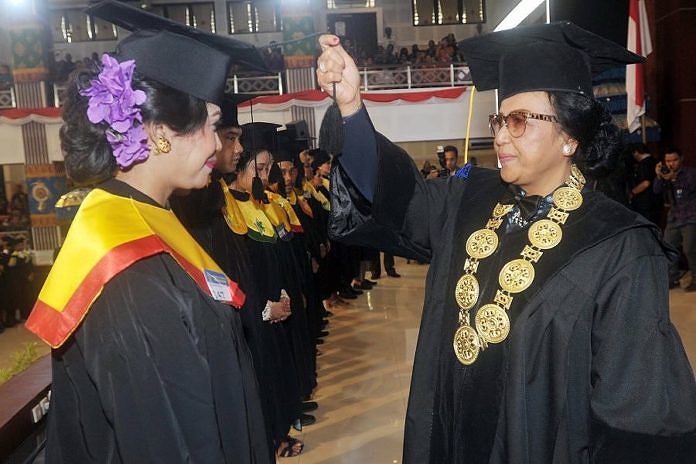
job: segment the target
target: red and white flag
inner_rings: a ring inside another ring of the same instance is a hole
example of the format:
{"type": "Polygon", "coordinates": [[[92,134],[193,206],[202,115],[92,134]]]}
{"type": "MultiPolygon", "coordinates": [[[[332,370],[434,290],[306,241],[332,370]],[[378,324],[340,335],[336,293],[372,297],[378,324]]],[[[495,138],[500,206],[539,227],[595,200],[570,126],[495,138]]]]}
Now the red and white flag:
{"type": "MultiPolygon", "coordinates": [[[[627,124],[630,133],[641,127],[640,117],[645,114],[645,97],[644,64],[627,65],[626,78],[627,106],[627,124]]],[[[646,8],[643,0],[630,0],[629,9],[628,36],[627,48],[634,53],[647,57],[652,51],[652,46],[646,8]]]]}

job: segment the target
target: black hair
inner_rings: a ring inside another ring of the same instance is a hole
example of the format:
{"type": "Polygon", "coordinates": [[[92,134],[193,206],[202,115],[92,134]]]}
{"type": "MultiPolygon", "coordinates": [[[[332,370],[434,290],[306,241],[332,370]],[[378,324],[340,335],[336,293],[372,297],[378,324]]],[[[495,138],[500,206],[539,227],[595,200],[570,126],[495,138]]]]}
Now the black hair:
{"type": "MultiPolygon", "coordinates": [[[[77,185],[89,185],[98,183],[114,176],[117,166],[111,147],[106,138],[107,123],[92,124],[87,117],[89,97],[80,95],[79,91],[88,88],[101,70],[96,62],[93,66],[75,72],[70,79],[63,108],[63,124],[60,130],[61,147],[64,155],[67,174],[77,185]]],[[[206,103],[202,100],[145,77],[136,71],[133,76],[132,88],[144,91],[147,98],[140,108],[144,123],[164,124],[180,135],[189,135],[204,126],[208,116],[206,103]]]]}
{"type": "Polygon", "coordinates": [[[450,152],[454,152],[456,157],[458,157],[458,149],[454,146],[450,145],[443,147],[443,153],[450,152]]]}
{"type": "Polygon", "coordinates": [[[619,130],[613,123],[611,115],[604,106],[591,96],[571,92],[557,91],[549,92],[550,100],[562,129],[578,143],[573,159],[583,173],[594,178],[604,177],[614,170],[620,157],[622,146],[619,130]]]}
{"type": "Polygon", "coordinates": [[[648,147],[643,143],[633,143],[635,144],[631,144],[630,147],[631,153],[639,152],[637,153],[643,154],[650,153],[648,147]]]}
{"type": "Polygon", "coordinates": [[[241,155],[238,162],[236,166],[235,173],[238,174],[242,172],[258,155],[264,152],[268,152],[270,156],[271,151],[265,148],[258,148],[254,149],[245,149],[241,155]]]}
{"type": "Polygon", "coordinates": [[[678,148],[673,146],[670,146],[664,151],[664,155],[671,154],[677,154],[681,159],[682,155],[681,152],[678,148]]]}

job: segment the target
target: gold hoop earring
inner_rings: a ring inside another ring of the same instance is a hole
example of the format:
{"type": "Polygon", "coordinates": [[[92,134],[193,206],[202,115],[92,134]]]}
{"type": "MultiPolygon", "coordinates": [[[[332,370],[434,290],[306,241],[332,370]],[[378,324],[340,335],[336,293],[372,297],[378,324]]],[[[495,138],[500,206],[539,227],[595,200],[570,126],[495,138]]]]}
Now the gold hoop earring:
{"type": "Polygon", "coordinates": [[[171,145],[170,141],[169,141],[163,137],[159,137],[156,143],[156,146],[154,150],[154,155],[158,155],[162,153],[169,153],[171,150],[171,145]]]}

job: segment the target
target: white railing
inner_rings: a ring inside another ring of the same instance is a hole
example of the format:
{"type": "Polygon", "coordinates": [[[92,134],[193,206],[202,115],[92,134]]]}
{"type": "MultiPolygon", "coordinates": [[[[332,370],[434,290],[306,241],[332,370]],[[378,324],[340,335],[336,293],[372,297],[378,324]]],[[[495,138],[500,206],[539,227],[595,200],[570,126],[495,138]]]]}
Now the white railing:
{"type": "Polygon", "coordinates": [[[283,72],[277,72],[276,74],[270,75],[259,75],[255,76],[243,75],[234,75],[227,79],[225,91],[229,93],[236,93],[255,95],[281,95],[284,93],[283,82],[283,72]]]}
{"type": "MultiPolygon", "coordinates": [[[[397,66],[383,67],[359,67],[362,91],[386,89],[410,89],[434,87],[448,87],[471,85],[471,75],[467,64],[450,64],[449,66],[439,67],[397,66]]],[[[227,92],[256,95],[284,95],[284,72],[281,71],[270,75],[233,75],[227,79],[225,90],[227,92]]],[[[65,85],[54,84],[54,106],[61,106],[65,91],[65,85]]]]}
{"type": "MultiPolygon", "coordinates": [[[[283,73],[279,72],[272,75],[249,76],[247,75],[233,75],[227,79],[225,90],[227,92],[258,95],[281,95],[284,93],[283,80],[283,73]]],[[[53,84],[54,106],[61,107],[65,96],[66,84],[53,84]]]]}
{"type": "Polygon", "coordinates": [[[14,87],[11,87],[7,89],[0,89],[0,109],[7,109],[16,107],[16,100],[15,96],[14,87]]]}
{"type": "Polygon", "coordinates": [[[472,83],[468,64],[451,64],[445,67],[420,67],[416,66],[364,67],[360,67],[362,90],[365,91],[383,89],[404,89],[469,85],[472,83]]]}

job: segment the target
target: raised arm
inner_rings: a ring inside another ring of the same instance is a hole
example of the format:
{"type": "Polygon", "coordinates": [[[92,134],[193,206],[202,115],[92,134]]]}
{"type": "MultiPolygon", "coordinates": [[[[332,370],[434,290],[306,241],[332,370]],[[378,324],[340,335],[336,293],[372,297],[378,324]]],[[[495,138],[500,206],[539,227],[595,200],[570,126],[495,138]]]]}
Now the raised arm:
{"type": "Polygon", "coordinates": [[[320,38],[322,53],[318,60],[317,78],[320,85],[327,93],[334,96],[342,118],[343,145],[332,171],[332,208],[329,232],[333,238],[349,243],[371,246],[397,255],[429,260],[434,237],[444,216],[445,198],[451,183],[443,180],[425,182],[409,155],[376,131],[362,102],[359,89],[360,77],[355,63],[342,47],[337,36],[325,35],[320,38]]]}

